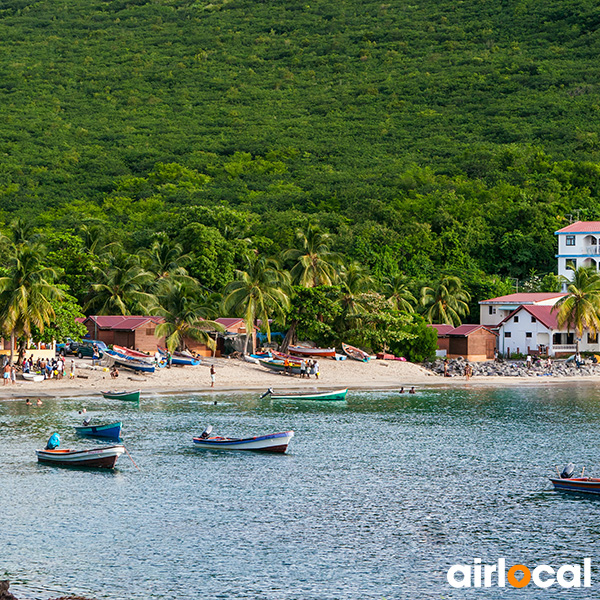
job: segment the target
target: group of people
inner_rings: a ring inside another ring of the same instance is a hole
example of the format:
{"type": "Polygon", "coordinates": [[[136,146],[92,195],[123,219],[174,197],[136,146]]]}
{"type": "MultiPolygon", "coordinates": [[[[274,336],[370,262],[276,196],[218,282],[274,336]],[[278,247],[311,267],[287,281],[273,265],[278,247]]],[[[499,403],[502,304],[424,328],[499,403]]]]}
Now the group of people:
{"type": "MultiPolygon", "coordinates": [[[[414,386],[413,386],[409,389],[408,393],[411,394],[415,394],[416,392],[416,390],[414,386]]],[[[402,388],[399,391],[399,393],[404,393],[404,387],[400,387],[402,388]]]]}
{"type": "Polygon", "coordinates": [[[14,365],[11,366],[7,361],[3,368],[3,385],[9,385],[9,383],[16,384],[16,369],[14,365]]]}
{"type": "MultiPolygon", "coordinates": [[[[65,375],[66,369],[67,369],[65,357],[61,355],[57,358],[49,359],[39,358],[34,362],[33,355],[29,358],[25,358],[23,361],[22,366],[23,373],[29,373],[33,372],[42,374],[46,380],[55,378],[61,380],[65,375]]],[[[72,359],[70,363],[69,374],[70,379],[74,379],[76,369],[74,360],[72,359]]]]}
{"type": "MultiPolygon", "coordinates": [[[[37,407],[38,406],[41,406],[43,403],[41,399],[39,397],[36,402],[37,407]]],[[[27,406],[31,406],[33,405],[29,398],[26,399],[26,404],[27,406]]]]}
{"type": "MultiPolygon", "coordinates": [[[[319,379],[320,371],[318,360],[309,360],[301,359],[299,366],[300,368],[300,378],[310,378],[311,375],[314,375],[316,379],[319,379]]],[[[284,370],[285,374],[293,375],[293,368],[298,366],[298,362],[285,358],[284,361],[284,370]]]]}

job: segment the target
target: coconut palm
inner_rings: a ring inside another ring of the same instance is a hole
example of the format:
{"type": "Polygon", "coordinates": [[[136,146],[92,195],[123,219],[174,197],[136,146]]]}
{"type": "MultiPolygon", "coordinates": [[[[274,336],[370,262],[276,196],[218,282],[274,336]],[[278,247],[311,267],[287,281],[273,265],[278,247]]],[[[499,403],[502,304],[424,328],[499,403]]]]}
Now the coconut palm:
{"type": "Polygon", "coordinates": [[[198,285],[191,280],[169,280],[162,285],[155,304],[151,308],[152,313],[162,317],[164,321],[158,324],[155,331],[155,337],[166,337],[165,343],[169,351],[181,350],[185,348],[186,338],[201,342],[213,350],[215,349],[215,342],[208,332],[221,332],[225,330],[220,324],[206,318],[209,312],[205,305],[204,298],[198,285]]]}
{"type": "Polygon", "coordinates": [[[360,302],[361,294],[370,290],[374,284],[374,279],[369,273],[367,269],[358,263],[352,262],[341,270],[340,278],[341,290],[341,295],[340,302],[345,313],[356,313],[362,309],[360,302]]]}
{"type": "Polygon", "coordinates": [[[426,311],[426,317],[430,323],[439,323],[457,326],[461,325],[461,317],[469,313],[469,308],[467,303],[470,301],[470,294],[462,288],[462,283],[458,277],[445,275],[441,277],[434,287],[424,286],[421,291],[421,302],[426,311]]]}
{"type": "Polygon", "coordinates": [[[384,287],[386,296],[390,299],[393,305],[397,310],[409,313],[413,313],[417,301],[410,289],[410,279],[402,273],[388,280],[384,287]]]}
{"type": "Polygon", "coordinates": [[[44,331],[44,326],[50,323],[55,315],[50,301],[64,297],[64,292],[53,283],[57,275],[53,269],[43,266],[42,261],[45,254],[44,248],[39,244],[27,242],[12,246],[7,263],[8,274],[0,279],[0,321],[6,333],[10,334],[11,342],[10,362],[12,363],[15,338],[22,335],[25,339],[29,339],[33,327],[37,327],[40,332],[44,331]]]}
{"type": "Polygon", "coordinates": [[[173,243],[166,239],[157,239],[152,244],[150,248],[142,250],[140,254],[145,261],[146,270],[153,274],[158,282],[163,279],[176,276],[187,276],[187,272],[185,268],[191,261],[191,256],[183,253],[181,245],[173,243]]]}
{"type": "Polygon", "coordinates": [[[137,312],[145,312],[155,301],[154,296],[144,291],[153,280],[153,275],[139,266],[139,259],[134,255],[128,255],[115,249],[107,255],[108,263],[104,268],[98,267],[95,272],[99,282],[92,285],[92,292],[88,301],[85,306],[86,310],[95,310],[98,315],[114,314],[125,315],[137,312]]]}
{"type": "Polygon", "coordinates": [[[290,260],[296,262],[290,272],[294,282],[305,287],[314,287],[322,285],[330,286],[336,282],[337,278],[336,266],[340,263],[339,255],[331,250],[332,238],[330,234],[321,232],[316,226],[309,225],[305,232],[298,229],[297,236],[300,248],[286,250],[283,256],[284,260],[290,260]]]}
{"type": "Polygon", "coordinates": [[[260,318],[270,343],[271,337],[269,318],[273,316],[283,316],[290,305],[289,288],[289,274],[281,270],[278,262],[273,259],[267,259],[260,256],[254,259],[248,258],[247,270],[236,270],[237,279],[226,286],[223,305],[226,311],[232,314],[243,314],[247,333],[247,339],[252,339],[252,352],[255,352],[255,340],[252,334],[255,322],[260,318]]]}
{"type": "Polygon", "coordinates": [[[579,340],[586,328],[594,332],[600,331],[600,274],[592,268],[580,267],[574,271],[572,280],[562,278],[567,285],[567,296],[562,297],[552,308],[557,314],[557,321],[560,328],[573,329],[577,335],[577,353],[579,349],[579,340]]]}

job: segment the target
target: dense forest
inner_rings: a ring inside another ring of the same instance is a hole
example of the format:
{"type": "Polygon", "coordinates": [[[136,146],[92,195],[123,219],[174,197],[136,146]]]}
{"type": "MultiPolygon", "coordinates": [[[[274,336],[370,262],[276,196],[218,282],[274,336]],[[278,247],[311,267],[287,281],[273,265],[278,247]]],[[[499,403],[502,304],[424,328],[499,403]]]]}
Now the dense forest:
{"type": "MultiPolygon", "coordinates": [[[[518,289],[555,290],[555,230],[575,219],[600,219],[600,73],[595,65],[600,51],[600,8],[590,0],[537,3],[522,0],[457,2],[426,0],[418,4],[344,0],[252,2],[248,0],[52,1],[5,0],[0,8],[0,224],[14,248],[26,223],[29,239],[43,245],[44,265],[56,270],[56,282],[88,312],[99,309],[89,294],[115,259],[114,243],[129,256],[138,256],[157,243],[176,248],[185,256],[185,271],[207,294],[222,293],[247,269],[248,256],[278,259],[283,270],[295,268],[289,252],[312,227],[327,237],[326,249],[336,255],[341,274],[360,264],[369,289],[381,292],[400,279],[425,314],[427,289],[459,277],[472,322],[478,320],[477,300],[518,289]]],[[[343,283],[331,281],[343,295],[343,283]]]]}

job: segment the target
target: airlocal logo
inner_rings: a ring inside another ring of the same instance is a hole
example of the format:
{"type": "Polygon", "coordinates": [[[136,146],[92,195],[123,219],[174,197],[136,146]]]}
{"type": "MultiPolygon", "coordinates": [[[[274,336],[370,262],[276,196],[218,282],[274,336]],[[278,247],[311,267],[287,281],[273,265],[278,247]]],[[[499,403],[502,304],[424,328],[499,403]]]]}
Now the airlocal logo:
{"type": "Polygon", "coordinates": [[[447,577],[448,582],[453,588],[506,587],[507,583],[514,588],[523,588],[532,583],[539,588],[548,588],[556,584],[564,588],[591,587],[591,559],[586,557],[583,561],[583,566],[576,564],[569,564],[563,565],[556,569],[548,565],[539,565],[532,569],[522,564],[516,564],[506,569],[506,559],[502,558],[492,565],[481,564],[481,559],[475,558],[472,565],[454,565],[448,570],[447,577]]]}

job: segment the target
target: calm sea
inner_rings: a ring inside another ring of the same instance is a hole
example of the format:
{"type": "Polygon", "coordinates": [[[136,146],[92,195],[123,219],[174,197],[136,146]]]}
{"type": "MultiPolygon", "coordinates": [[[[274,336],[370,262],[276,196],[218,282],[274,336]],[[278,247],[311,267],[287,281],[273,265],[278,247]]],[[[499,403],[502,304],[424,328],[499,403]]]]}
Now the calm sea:
{"type": "Polygon", "coordinates": [[[600,587],[600,499],[553,492],[547,478],[556,466],[571,461],[600,477],[600,395],[596,386],[574,384],[518,388],[422,389],[416,394],[350,392],[347,402],[269,402],[255,394],[195,396],[150,396],[137,405],[95,398],[45,401],[42,407],[27,407],[22,400],[0,402],[0,445],[0,578],[10,579],[18,599],[46,598],[71,593],[115,600],[188,599],[333,600],[479,598],[597,598],[600,587]],[[478,559],[491,564],[504,557],[509,565],[580,563],[585,556],[593,560],[593,590],[548,588],[454,590],[446,583],[449,566],[478,559]],[[55,430],[61,433],[64,447],[90,447],[102,442],[75,439],[71,427],[80,423],[79,409],[85,405],[96,421],[124,421],[124,442],[141,471],[124,454],[113,472],[71,470],[38,465],[34,453],[55,430]],[[293,429],[296,433],[287,455],[211,452],[194,449],[191,439],[210,423],[218,434],[244,436],[293,429]]]}

